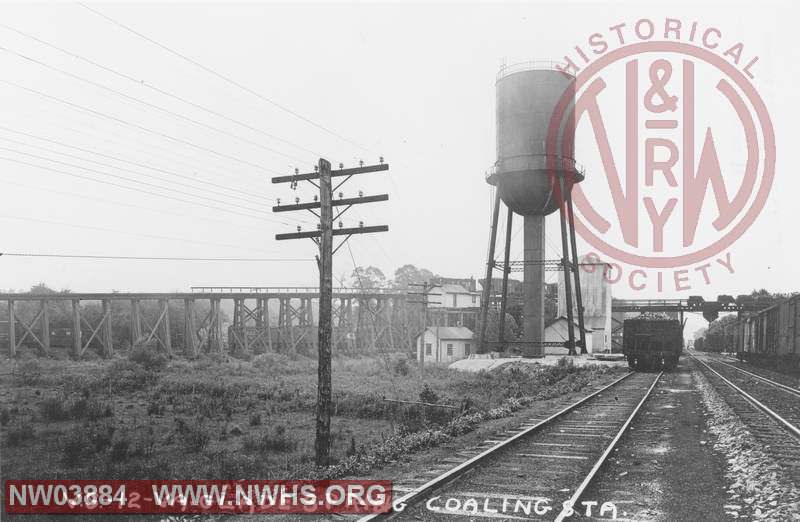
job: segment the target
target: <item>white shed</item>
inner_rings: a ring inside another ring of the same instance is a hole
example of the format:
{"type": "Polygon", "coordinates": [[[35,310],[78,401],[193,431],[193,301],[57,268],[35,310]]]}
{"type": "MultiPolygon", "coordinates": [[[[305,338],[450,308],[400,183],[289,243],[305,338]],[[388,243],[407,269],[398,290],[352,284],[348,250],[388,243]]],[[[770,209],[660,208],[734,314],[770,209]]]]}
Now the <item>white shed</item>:
{"type": "MultiPolygon", "coordinates": [[[[568,322],[566,318],[562,316],[556,319],[545,328],[544,340],[550,342],[565,342],[568,338],[568,322]]],[[[585,333],[588,353],[593,353],[592,348],[594,344],[594,331],[586,326],[585,333]]],[[[545,351],[546,354],[562,354],[566,355],[568,351],[566,347],[563,348],[547,347],[545,351]]],[[[579,329],[577,320],[574,320],[575,341],[579,341],[580,337],[579,329]]],[[[602,335],[604,331],[600,330],[598,334],[602,335]]],[[[576,351],[581,351],[577,347],[576,351]]],[[[603,346],[601,341],[600,346],[603,346]]]]}
{"type": "Polygon", "coordinates": [[[424,348],[424,360],[426,364],[433,364],[448,363],[468,357],[474,350],[473,332],[468,328],[460,326],[454,327],[430,327],[425,330],[424,334],[418,335],[416,340],[417,360],[421,358],[422,351],[424,348]]]}

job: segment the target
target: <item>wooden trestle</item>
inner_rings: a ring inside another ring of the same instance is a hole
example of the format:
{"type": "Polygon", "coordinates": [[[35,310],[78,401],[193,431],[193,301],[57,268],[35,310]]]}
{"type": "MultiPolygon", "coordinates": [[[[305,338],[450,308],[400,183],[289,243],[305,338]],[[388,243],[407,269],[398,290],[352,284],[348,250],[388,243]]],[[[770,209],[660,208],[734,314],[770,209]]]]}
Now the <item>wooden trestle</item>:
{"type": "MultiPolygon", "coordinates": [[[[230,352],[262,353],[267,351],[316,353],[317,327],[315,320],[318,303],[318,293],[296,292],[128,293],[0,294],[0,312],[8,321],[0,321],[0,343],[5,344],[12,357],[24,343],[48,354],[54,348],[53,341],[60,347],[67,344],[73,356],[80,356],[91,346],[105,356],[112,355],[116,345],[132,346],[138,342],[153,343],[166,354],[179,353],[192,357],[201,353],[230,352]],[[119,318],[130,316],[130,329],[119,328],[119,318]],[[232,317],[223,324],[222,308],[232,317]],[[57,309],[60,318],[55,325],[51,318],[57,309]],[[223,327],[227,327],[227,335],[223,335],[223,327]]],[[[353,293],[333,291],[333,353],[374,353],[384,351],[411,350],[420,325],[415,323],[418,313],[405,313],[408,306],[406,293],[382,291],[353,293]]],[[[448,324],[449,314],[433,324],[448,324]]],[[[454,316],[463,318],[465,310],[454,316]]],[[[474,310],[465,313],[474,317],[474,310]]]]}

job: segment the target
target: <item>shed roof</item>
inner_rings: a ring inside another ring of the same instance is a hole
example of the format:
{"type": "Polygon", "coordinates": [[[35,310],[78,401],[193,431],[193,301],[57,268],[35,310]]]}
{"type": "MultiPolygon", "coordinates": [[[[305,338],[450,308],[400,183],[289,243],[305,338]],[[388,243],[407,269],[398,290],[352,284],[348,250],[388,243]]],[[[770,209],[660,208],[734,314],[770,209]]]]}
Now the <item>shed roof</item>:
{"type": "Polygon", "coordinates": [[[444,292],[450,294],[473,294],[473,293],[477,294],[477,292],[471,292],[464,288],[463,286],[455,284],[445,284],[438,287],[444,292]]]}

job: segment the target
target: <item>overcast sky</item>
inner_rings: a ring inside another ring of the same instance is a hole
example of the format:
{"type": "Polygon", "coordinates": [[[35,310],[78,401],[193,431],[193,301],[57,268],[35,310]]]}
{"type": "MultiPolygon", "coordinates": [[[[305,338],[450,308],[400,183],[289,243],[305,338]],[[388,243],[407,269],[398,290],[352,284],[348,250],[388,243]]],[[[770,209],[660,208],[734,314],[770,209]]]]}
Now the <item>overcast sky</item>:
{"type": "MultiPolygon", "coordinates": [[[[0,3],[0,181],[3,185],[0,219],[2,252],[128,256],[258,258],[293,260],[248,262],[146,261],[0,257],[0,288],[23,290],[40,281],[74,291],[184,291],[195,285],[291,286],[316,284],[315,247],[311,240],[276,242],[275,233],[315,228],[312,214],[272,214],[274,198],[311,200],[313,186],[271,185],[271,176],[311,170],[319,156],[349,166],[386,157],[390,172],[354,177],[340,189],[347,195],[389,193],[390,201],[353,208],[343,217],[345,226],[389,224],[390,232],[351,239],[355,264],[379,266],[389,278],[396,268],[408,262],[450,277],[483,277],[489,231],[489,189],[483,174],[495,161],[495,77],[501,64],[529,60],[559,60],[598,31],[610,39],[609,27],[650,17],[661,31],[666,17],[721,30],[721,47],[743,42],[742,62],[758,55],[752,82],[770,112],[776,135],[777,169],[770,197],[754,225],[728,250],[736,273],[713,264],[708,286],[695,273],[691,290],[657,292],[653,285],[638,293],[617,284],[616,297],[678,297],[743,293],[762,287],[775,291],[800,291],[796,267],[799,176],[791,152],[798,142],[796,28],[787,3],[689,2],[664,8],[661,3],[559,2],[512,3],[191,3],[0,3]]],[[[584,121],[578,132],[577,156],[587,169],[587,182],[603,181],[602,166],[584,121]]],[[[733,154],[722,170],[742,160],[743,130],[722,124],[713,129],[720,152],[733,154]]],[[[548,258],[560,258],[557,214],[548,218],[548,258]]],[[[335,276],[352,272],[353,260],[346,246],[335,256],[335,276]]],[[[512,256],[521,258],[521,234],[516,234],[512,256]]],[[[580,253],[595,250],[579,240],[580,253]]],[[[615,112],[604,115],[613,128],[615,112]]]]}

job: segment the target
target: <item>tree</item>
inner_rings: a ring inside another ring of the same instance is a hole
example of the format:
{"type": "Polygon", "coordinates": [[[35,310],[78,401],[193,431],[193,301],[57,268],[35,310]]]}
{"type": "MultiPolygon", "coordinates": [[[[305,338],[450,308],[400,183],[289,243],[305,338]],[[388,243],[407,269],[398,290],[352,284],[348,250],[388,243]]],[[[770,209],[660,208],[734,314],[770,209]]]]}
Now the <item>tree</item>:
{"type": "Polygon", "coordinates": [[[412,284],[418,284],[429,281],[434,278],[440,277],[424,267],[419,269],[412,264],[406,264],[395,270],[394,277],[392,284],[393,287],[402,289],[407,288],[412,284]]]}
{"type": "Polygon", "coordinates": [[[360,266],[355,268],[351,274],[349,284],[356,288],[363,288],[368,289],[383,288],[387,288],[387,281],[385,276],[379,268],[373,266],[363,267],[360,266]]]}
{"type": "Polygon", "coordinates": [[[695,348],[699,350],[712,352],[731,351],[734,345],[734,338],[737,319],[735,314],[728,314],[710,323],[704,336],[700,338],[705,340],[698,346],[695,342],[695,348]]]}
{"type": "MultiPolygon", "coordinates": [[[[487,318],[486,341],[491,342],[498,341],[500,328],[500,310],[489,308],[487,318]]],[[[504,332],[505,330],[504,341],[512,341],[516,339],[515,332],[517,328],[517,322],[511,314],[506,313],[505,324],[504,332]]],[[[481,327],[480,320],[478,320],[476,326],[475,335],[476,339],[481,327]]]]}

